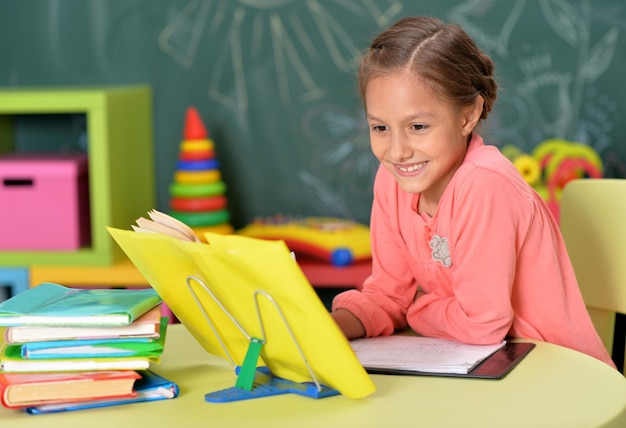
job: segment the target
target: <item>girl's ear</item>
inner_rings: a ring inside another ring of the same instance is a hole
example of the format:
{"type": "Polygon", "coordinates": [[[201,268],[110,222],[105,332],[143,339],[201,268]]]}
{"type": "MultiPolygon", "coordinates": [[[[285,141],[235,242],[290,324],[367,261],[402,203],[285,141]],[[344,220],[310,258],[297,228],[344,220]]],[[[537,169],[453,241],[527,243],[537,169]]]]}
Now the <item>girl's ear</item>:
{"type": "Polygon", "coordinates": [[[463,116],[462,133],[466,135],[470,134],[476,126],[482,115],[484,103],[484,98],[479,94],[474,101],[473,105],[469,106],[463,110],[463,116]]]}

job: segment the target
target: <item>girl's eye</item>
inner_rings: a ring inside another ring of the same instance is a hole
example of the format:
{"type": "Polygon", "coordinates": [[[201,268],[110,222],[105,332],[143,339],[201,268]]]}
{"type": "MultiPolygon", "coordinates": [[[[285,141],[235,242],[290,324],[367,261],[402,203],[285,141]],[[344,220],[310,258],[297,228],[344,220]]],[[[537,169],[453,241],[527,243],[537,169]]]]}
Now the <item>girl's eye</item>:
{"type": "Polygon", "coordinates": [[[427,125],[421,124],[415,124],[411,126],[413,129],[418,131],[425,130],[427,127],[427,125]]]}
{"type": "Polygon", "coordinates": [[[370,127],[373,132],[383,132],[387,130],[387,127],[383,125],[374,125],[370,127]]]}

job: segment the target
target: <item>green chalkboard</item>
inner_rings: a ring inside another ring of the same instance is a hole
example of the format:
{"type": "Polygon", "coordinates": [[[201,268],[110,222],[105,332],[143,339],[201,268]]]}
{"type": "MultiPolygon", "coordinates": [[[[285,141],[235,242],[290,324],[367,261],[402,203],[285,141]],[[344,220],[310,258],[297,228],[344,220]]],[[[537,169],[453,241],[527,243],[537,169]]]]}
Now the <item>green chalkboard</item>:
{"type": "Polygon", "coordinates": [[[225,184],[234,226],[241,227],[256,217],[277,214],[338,216],[368,223],[371,200],[371,186],[377,163],[371,154],[361,104],[355,92],[354,72],[359,53],[374,34],[401,16],[415,14],[433,15],[460,23],[494,59],[503,92],[482,133],[488,142],[499,146],[513,144],[526,151],[548,138],[558,137],[586,143],[599,151],[605,163],[607,176],[626,177],[626,87],[623,83],[626,72],[626,4],[621,0],[467,0],[463,1],[369,0],[0,0],[0,86],[60,86],[149,84],[153,89],[158,208],[167,211],[186,108],[197,107],[214,142],[225,184]]]}

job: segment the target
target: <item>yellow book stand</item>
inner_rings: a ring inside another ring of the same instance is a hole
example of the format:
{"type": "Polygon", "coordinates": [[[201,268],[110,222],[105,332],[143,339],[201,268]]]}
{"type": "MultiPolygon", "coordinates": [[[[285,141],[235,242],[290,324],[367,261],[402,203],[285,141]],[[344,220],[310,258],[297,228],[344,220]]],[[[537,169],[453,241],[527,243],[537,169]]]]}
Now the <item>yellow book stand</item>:
{"type": "Polygon", "coordinates": [[[207,243],[187,242],[167,236],[108,228],[109,232],[155,290],[206,351],[227,359],[235,368],[238,378],[234,388],[207,394],[206,401],[228,401],[286,393],[294,393],[319,398],[340,393],[350,398],[362,398],[374,392],[375,386],[352,350],[348,341],[332,319],[321,301],[293,258],[284,242],[259,239],[236,235],[206,234],[207,243]]]}

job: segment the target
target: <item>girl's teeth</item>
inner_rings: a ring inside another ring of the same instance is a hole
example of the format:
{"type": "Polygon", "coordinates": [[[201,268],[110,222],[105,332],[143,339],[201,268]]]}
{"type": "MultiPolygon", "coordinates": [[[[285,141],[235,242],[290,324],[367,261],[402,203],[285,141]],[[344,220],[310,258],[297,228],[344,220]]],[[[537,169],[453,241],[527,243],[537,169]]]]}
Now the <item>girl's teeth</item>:
{"type": "Polygon", "coordinates": [[[399,167],[399,169],[403,172],[413,172],[418,170],[422,168],[424,164],[422,162],[421,164],[409,166],[410,167],[399,167]]]}

